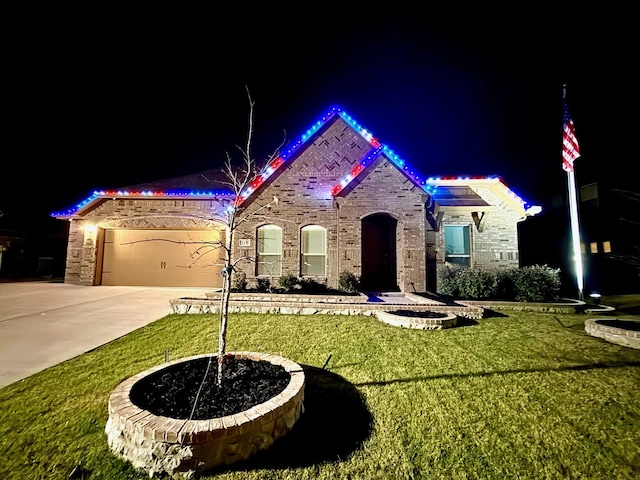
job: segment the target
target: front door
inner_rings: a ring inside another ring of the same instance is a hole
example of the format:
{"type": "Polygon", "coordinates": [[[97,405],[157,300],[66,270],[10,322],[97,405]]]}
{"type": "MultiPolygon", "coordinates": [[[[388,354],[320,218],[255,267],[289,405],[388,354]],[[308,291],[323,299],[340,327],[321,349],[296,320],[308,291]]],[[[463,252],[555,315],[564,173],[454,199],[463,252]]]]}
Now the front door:
{"type": "Polygon", "coordinates": [[[362,267],[361,280],[361,289],[365,291],[377,292],[398,290],[396,267],[396,236],[397,220],[387,214],[374,214],[362,219],[361,224],[361,250],[362,254],[361,263],[362,267]]]}

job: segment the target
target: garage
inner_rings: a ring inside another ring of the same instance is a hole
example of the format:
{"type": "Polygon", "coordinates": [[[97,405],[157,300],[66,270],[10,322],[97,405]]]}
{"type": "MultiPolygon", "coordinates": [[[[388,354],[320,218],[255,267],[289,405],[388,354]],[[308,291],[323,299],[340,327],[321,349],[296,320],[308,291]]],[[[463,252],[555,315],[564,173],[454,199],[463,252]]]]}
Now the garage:
{"type": "Polygon", "coordinates": [[[102,246],[102,256],[98,251],[98,259],[103,258],[96,283],[111,286],[159,286],[182,287],[222,287],[222,249],[214,246],[224,237],[217,229],[197,230],[106,229],[99,232],[104,241],[97,243],[102,246]]]}

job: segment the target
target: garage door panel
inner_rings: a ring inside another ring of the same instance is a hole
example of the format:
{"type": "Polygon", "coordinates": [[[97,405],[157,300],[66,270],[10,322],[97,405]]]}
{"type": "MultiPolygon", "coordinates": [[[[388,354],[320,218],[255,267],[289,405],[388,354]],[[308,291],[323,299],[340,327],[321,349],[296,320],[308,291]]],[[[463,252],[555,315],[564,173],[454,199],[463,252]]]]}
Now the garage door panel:
{"type": "Polygon", "coordinates": [[[221,250],[208,247],[220,239],[220,232],[212,230],[106,230],[105,234],[102,285],[125,285],[221,287],[222,283],[220,259],[221,250]],[[197,249],[207,248],[207,253],[203,256],[198,255],[197,249]]]}

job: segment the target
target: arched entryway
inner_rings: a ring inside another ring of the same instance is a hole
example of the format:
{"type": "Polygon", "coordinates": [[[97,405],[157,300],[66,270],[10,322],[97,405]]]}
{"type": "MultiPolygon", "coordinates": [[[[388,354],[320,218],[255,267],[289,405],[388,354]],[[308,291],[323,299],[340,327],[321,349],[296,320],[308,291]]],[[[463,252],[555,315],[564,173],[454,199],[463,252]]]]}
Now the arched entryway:
{"type": "Polygon", "coordinates": [[[361,289],[365,291],[391,291],[398,290],[396,260],[396,238],[397,220],[388,214],[374,214],[361,219],[361,250],[362,254],[361,263],[362,267],[361,278],[361,289]]]}

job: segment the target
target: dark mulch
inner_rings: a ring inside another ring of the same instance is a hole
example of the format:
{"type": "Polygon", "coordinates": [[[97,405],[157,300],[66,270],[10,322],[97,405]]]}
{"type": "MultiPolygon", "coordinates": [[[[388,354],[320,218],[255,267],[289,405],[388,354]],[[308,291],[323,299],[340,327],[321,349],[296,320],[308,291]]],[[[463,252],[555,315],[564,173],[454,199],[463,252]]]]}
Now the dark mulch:
{"type": "Polygon", "coordinates": [[[134,385],[130,393],[130,399],[136,405],[157,415],[171,418],[200,420],[220,417],[235,414],[267,401],[282,392],[287,386],[291,378],[289,373],[281,366],[269,362],[246,359],[239,359],[232,356],[225,357],[225,366],[222,384],[217,387],[217,355],[190,360],[169,366],[143,378],[134,385]],[[192,416],[193,404],[202,383],[202,388],[192,416]]]}
{"type": "Polygon", "coordinates": [[[597,321],[597,323],[603,325],[611,327],[640,332],[640,321],[627,320],[609,319],[602,319],[597,321]]]}
{"type": "Polygon", "coordinates": [[[443,318],[447,316],[447,314],[439,312],[427,311],[422,311],[400,310],[389,311],[388,313],[395,315],[410,317],[423,318],[443,318]]]}

